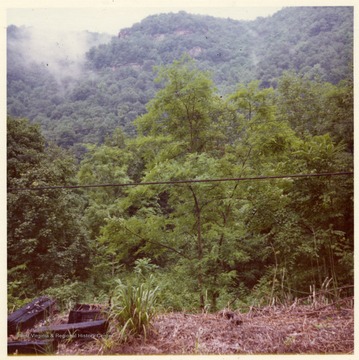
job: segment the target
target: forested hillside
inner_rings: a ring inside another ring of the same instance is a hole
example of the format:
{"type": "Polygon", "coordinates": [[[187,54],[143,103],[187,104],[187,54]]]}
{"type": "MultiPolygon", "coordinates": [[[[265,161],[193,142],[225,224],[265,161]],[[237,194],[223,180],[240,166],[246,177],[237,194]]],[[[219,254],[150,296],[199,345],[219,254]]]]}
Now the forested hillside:
{"type": "MultiPolygon", "coordinates": [[[[171,63],[186,53],[196,60],[200,69],[211,72],[214,82],[222,95],[235,91],[238,85],[258,79],[261,87],[277,87],[279,77],[286,71],[290,70],[321,82],[336,84],[345,79],[351,79],[353,52],[353,10],[348,7],[299,7],[283,9],[271,17],[244,22],[190,14],[183,12],[151,16],[130,28],[119,30],[119,34],[110,41],[102,38],[103,44],[90,48],[86,55],[86,61],[80,61],[80,57],[64,58],[59,66],[51,57],[50,61],[38,60],[34,54],[39,50],[30,46],[40,35],[35,36],[31,29],[8,27],[8,115],[30,118],[31,122],[39,123],[46,138],[65,148],[73,147],[79,157],[84,151],[82,143],[101,143],[118,127],[122,127],[127,134],[134,134],[133,120],[139,115],[144,113],[147,102],[153,98],[160,85],[154,82],[155,74],[152,67],[171,63]]],[[[84,35],[72,34],[76,46],[85,52],[84,35]]],[[[92,44],[100,43],[101,37],[92,34],[92,44]]],[[[60,44],[63,38],[50,40],[60,44]]]]}
{"type": "MultiPolygon", "coordinates": [[[[8,302],[9,311],[41,294],[55,297],[63,310],[76,302],[110,304],[110,317],[115,328],[114,343],[123,344],[132,336],[145,333],[155,311],[215,312],[226,307],[246,311],[250,308],[276,304],[337,304],[342,300],[352,302],[354,282],[353,139],[352,8],[287,8],[268,18],[244,22],[181,13],[151,16],[129,29],[122,29],[117,37],[89,49],[81,67],[73,56],[66,64],[37,63],[18,52],[28,30],[8,27],[8,54],[7,182],[8,186],[8,302]]],[[[92,33],[90,42],[100,40],[92,33]]]]}

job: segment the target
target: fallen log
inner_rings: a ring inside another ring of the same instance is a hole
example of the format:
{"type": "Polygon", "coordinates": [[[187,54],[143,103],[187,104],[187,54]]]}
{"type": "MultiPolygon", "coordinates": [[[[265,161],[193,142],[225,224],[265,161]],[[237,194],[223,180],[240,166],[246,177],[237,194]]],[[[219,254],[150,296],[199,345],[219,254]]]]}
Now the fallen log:
{"type": "Polygon", "coordinates": [[[96,320],[98,321],[85,322],[47,326],[40,327],[32,331],[30,335],[32,338],[43,339],[54,339],[58,341],[64,340],[87,339],[93,339],[98,337],[98,336],[107,332],[108,324],[107,320],[96,320]]]}
{"type": "Polygon", "coordinates": [[[50,315],[54,308],[56,301],[44,296],[45,297],[40,297],[27,304],[10,315],[8,317],[8,335],[16,334],[18,332],[26,330],[34,326],[38,321],[46,319],[50,315]]]}
{"type": "Polygon", "coordinates": [[[16,341],[8,342],[7,351],[8,355],[19,354],[25,355],[42,354],[50,354],[56,351],[57,347],[57,342],[50,340],[39,340],[37,341],[16,341]]]}

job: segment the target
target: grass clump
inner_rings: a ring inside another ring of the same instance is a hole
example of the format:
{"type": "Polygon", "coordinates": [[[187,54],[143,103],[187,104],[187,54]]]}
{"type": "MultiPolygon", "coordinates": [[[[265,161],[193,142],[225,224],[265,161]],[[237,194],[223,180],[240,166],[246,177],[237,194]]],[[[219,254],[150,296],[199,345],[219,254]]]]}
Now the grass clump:
{"type": "Polygon", "coordinates": [[[110,317],[115,320],[120,331],[121,336],[124,341],[130,336],[144,335],[146,338],[150,323],[156,313],[156,307],[158,290],[158,286],[154,286],[152,275],[149,279],[140,283],[133,283],[125,284],[118,280],[117,281],[118,284],[115,289],[111,300],[110,317]]]}

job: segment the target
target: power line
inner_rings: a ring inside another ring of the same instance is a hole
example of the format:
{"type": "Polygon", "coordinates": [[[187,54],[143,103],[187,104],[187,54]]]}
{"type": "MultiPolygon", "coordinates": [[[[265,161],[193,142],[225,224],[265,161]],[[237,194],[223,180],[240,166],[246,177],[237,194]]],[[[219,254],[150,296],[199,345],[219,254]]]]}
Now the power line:
{"type": "Polygon", "coordinates": [[[206,179],[193,179],[183,180],[161,181],[148,182],[134,183],[102,184],[74,185],[52,186],[45,186],[22,188],[9,188],[7,192],[24,191],[36,191],[45,190],[68,189],[90,188],[111,187],[120,187],[139,186],[162,185],[172,185],[192,183],[207,183],[239,181],[244,181],[265,180],[272,179],[295,178],[321,177],[338,176],[342,176],[353,175],[353,172],[336,172],[334,173],[326,173],[304,174],[279,175],[269,176],[244,177],[236,178],[228,178],[206,179]]]}

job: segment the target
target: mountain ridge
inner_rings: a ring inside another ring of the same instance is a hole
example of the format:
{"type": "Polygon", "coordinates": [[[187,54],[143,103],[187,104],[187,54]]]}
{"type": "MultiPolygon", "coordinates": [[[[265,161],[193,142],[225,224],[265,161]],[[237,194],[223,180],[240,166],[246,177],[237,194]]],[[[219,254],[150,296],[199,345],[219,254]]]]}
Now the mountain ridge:
{"type": "Polygon", "coordinates": [[[336,84],[342,80],[352,78],[353,48],[353,7],[297,7],[283,9],[271,16],[248,21],[217,18],[212,16],[189,14],[185,12],[152,15],[128,28],[120,29],[118,35],[109,41],[90,48],[78,72],[71,71],[72,59],[67,66],[65,61],[57,79],[51,72],[51,64],[32,62],[30,67],[25,65],[32,55],[17,46],[19,38],[28,36],[25,30],[17,28],[16,38],[12,27],[8,27],[8,114],[17,117],[27,117],[33,122],[40,124],[47,138],[65,147],[87,142],[101,143],[117,127],[121,127],[129,134],[134,132],[132,121],[146,111],[146,105],[154,96],[160,85],[155,83],[153,67],[169,64],[186,53],[195,59],[200,69],[211,72],[219,92],[224,95],[232,92],[240,85],[257,79],[263,87],[276,87],[278,79],[285,71],[292,71],[314,77],[319,76],[322,80],[336,84]]]}

